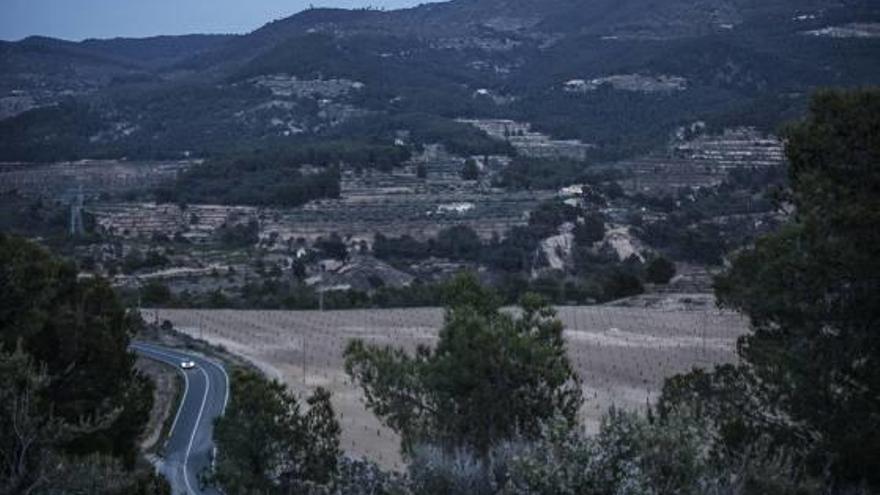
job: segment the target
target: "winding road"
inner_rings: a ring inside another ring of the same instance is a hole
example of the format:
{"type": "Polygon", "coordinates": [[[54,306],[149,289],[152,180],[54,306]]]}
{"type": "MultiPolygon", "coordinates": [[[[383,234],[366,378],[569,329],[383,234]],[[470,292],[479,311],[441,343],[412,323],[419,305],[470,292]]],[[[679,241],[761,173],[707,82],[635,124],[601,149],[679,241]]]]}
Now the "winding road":
{"type": "Polygon", "coordinates": [[[214,451],[213,434],[213,420],[224,412],[229,396],[229,378],[222,365],[212,360],[182,351],[142,342],[133,342],[130,347],[139,355],[169,364],[179,371],[184,377],[184,391],[164,448],[164,454],[159,469],[170,482],[174,495],[216,495],[221,493],[212,487],[200,488],[199,474],[212,463],[214,451]],[[184,361],[193,361],[196,366],[185,371],[179,364],[184,361]]]}

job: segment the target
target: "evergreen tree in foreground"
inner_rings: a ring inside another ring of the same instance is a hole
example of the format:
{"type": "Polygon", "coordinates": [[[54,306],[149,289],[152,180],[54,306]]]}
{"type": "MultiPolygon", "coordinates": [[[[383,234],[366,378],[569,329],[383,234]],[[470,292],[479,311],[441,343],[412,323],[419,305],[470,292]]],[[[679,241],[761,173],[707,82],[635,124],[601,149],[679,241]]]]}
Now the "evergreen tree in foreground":
{"type": "Polygon", "coordinates": [[[109,285],[101,279],[79,280],[74,267],[63,262],[29,241],[0,234],[0,493],[163,493],[168,485],[154,477],[138,480],[132,471],[138,454],[138,442],[152,406],[152,383],[134,370],[134,356],[128,352],[129,338],[137,327],[138,319],[124,308],[109,285]]]}
{"type": "Polygon", "coordinates": [[[494,446],[505,440],[537,437],[546,421],[557,418],[574,425],[582,399],[580,382],[566,355],[561,322],[555,316],[555,311],[536,296],[525,296],[516,316],[499,308],[495,295],[480,286],[474,277],[463,274],[451,282],[447,289],[448,309],[438,342],[433,348],[421,347],[412,355],[401,349],[368,345],[358,340],[352,341],[345,352],[347,372],[363,387],[369,408],[392,429],[401,435],[404,454],[411,454],[420,444],[431,444],[450,451],[464,449],[483,457],[494,446]]]}
{"type": "Polygon", "coordinates": [[[265,494],[309,493],[308,488],[324,485],[330,482],[337,469],[337,461],[340,455],[339,444],[340,427],[335,418],[328,391],[319,388],[306,402],[306,408],[280,382],[268,380],[252,371],[235,370],[231,378],[231,400],[224,415],[216,420],[214,434],[218,449],[218,457],[214,477],[228,493],[265,494]]]}
{"type": "Polygon", "coordinates": [[[814,98],[809,118],[787,130],[787,154],[790,161],[791,189],[783,200],[796,211],[792,219],[779,233],[767,236],[737,256],[731,269],[716,280],[716,293],[722,306],[737,309],[750,316],[752,331],[738,341],[738,353],[743,363],[741,367],[723,366],[713,373],[696,372],[670,381],[664,391],[664,402],[671,403],[698,397],[699,406],[717,419],[731,451],[746,452],[755,438],[766,435],[774,448],[786,449],[802,459],[807,471],[837,486],[867,482],[875,489],[880,487],[880,359],[880,119],[880,90],[820,93],[814,98]]]}

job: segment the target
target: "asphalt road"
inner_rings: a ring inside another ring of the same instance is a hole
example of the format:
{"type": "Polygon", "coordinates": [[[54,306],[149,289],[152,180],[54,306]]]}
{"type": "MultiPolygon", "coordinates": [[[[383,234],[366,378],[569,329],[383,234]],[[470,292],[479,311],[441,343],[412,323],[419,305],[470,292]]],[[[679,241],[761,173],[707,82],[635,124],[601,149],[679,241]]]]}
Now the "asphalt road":
{"type": "Polygon", "coordinates": [[[184,377],[184,393],[163,451],[163,457],[159,469],[170,482],[174,495],[215,495],[219,493],[215,488],[200,488],[199,474],[212,463],[214,450],[213,436],[213,420],[224,412],[229,396],[229,378],[222,365],[206,358],[169,348],[141,342],[133,342],[130,347],[139,355],[167,363],[177,369],[184,377]],[[182,361],[193,361],[196,365],[193,369],[185,370],[180,367],[182,361]]]}

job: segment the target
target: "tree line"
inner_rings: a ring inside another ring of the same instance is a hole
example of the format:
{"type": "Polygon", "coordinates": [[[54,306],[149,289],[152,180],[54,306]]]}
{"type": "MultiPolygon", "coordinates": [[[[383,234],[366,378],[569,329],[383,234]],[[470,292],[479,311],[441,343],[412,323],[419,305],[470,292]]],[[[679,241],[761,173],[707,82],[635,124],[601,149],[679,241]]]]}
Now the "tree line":
{"type": "Polygon", "coordinates": [[[182,174],[173,185],[156,191],[157,200],[165,202],[250,205],[257,206],[296,207],[315,199],[338,198],[340,193],[340,170],[344,165],[359,168],[370,168],[388,171],[399,166],[409,158],[410,151],[403,147],[366,143],[355,141],[327,141],[294,145],[281,145],[238,151],[207,160],[182,174]]]}

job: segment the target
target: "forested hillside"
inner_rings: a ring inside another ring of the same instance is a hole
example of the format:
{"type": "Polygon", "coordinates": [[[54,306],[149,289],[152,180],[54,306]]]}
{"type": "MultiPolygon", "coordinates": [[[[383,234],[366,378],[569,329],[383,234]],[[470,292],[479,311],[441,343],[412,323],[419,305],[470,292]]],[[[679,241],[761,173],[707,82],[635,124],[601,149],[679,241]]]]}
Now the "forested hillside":
{"type": "Polygon", "coordinates": [[[717,126],[754,125],[770,131],[788,119],[803,115],[810,91],[826,86],[853,87],[880,82],[880,40],[857,27],[880,20],[880,9],[870,2],[774,2],[770,4],[732,0],[657,2],[461,0],[390,12],[313,9],[273,23],[249,34],[235,37],[190,37],[72,42],[36,38],[3,45],[0,59],[7,118],[0,127],[0,159],[29,161],[90,157],[146,158],[224,153],[230,146],[281,138],[293,142],[303,138],[341,132],[364,138],[362,128],[343,125],[360,117],[379,118],[402,113],[449,120],[461,117],[503,117],[529,122],[553,136],[596,144],[605,156],[631,155],[663,144],[676,127],[700,120],[717,126]],[[308,82],[351,81],[353,90],[304,89],[308,82]],[[300,81],[285,90],[270,81],[279,76],[300,81]],[[72,118],[93,123],[85,129],[64,125],[72,118]],[[37,79],[18,76],[43,66],[37,79]],[[855,23],[850,31],[833,31],[855,23]]]}

